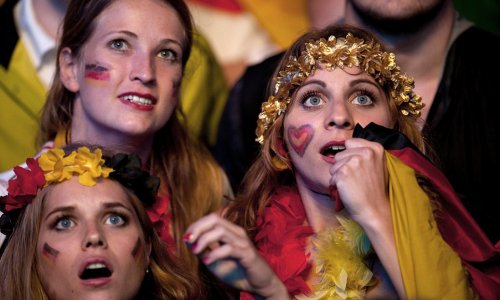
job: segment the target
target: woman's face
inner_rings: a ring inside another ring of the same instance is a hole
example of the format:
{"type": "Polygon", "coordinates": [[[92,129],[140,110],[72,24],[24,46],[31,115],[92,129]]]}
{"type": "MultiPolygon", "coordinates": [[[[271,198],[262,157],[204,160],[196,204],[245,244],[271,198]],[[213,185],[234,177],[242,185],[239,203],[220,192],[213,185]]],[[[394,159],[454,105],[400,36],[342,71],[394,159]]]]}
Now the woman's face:
{"type": "Polygon", "coordinates": [[[69,61],[75,63],[69,68],[74,76],[74,81],[62,79],[66,87],[76,93],[72,129],[72,139],[81,141],[135,140],[142,141],[150,137],[167,123],[177,105],[182,73],[182,46],[185,40],[185,31],[174,9],[163,1],[157,0],[115,0],[94,21],[94,31],[83,47],[78,57],[66,54],[69,49],[61,53],[60,62],[63,66],[69,61]]]}
{"type": "Polygon", "coordinates": [[[91,188],[78,184],[78,177],[56,185],[47,194],[45,199],[37,244],[36,257],[38,273],[45,291],[51,299],[132,299],[138,291],[145,275],[149,262],[150,245],[146,243],[138,218],[128,197],[121,185],[114,181],[106,179],[91,188]]]}
{"type": "Polygon", "coordinates": [[[393,127],[386,95],[382,89],[371,76],[357,68],[336,69],[332,71],[317,69],[294,94],[284,119],[284,136],[289,155],[293,164],[298,184],[303,184],[313,191],[320,193],[328,193],[328,185],[330,177],[329,169],[335,161],[334,153],[344,149],[345,140],[352,137],[354,126],[358,123],[363,127],[372,122],[387,127],[393,127]]]}

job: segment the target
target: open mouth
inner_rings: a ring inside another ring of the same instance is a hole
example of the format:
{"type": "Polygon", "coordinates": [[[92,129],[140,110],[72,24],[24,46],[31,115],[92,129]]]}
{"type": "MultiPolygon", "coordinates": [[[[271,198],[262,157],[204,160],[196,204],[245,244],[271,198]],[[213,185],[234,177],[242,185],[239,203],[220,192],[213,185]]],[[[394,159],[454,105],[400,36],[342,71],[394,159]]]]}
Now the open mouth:
{"type": "Polygon", "coordinates": [[[330,157],[334,157],[337,153],[342,151],[346,149],[344,145],[330,145],[323,148],[320,153],[324,156],[330,157]]]}
{"type": "Polygon", "coordinates": [[[80,275],[80,279],[85,280],[110,277],[112,274],[112,272],[105,264],[101,263],[92,263],[87,266],[80,275]]]}

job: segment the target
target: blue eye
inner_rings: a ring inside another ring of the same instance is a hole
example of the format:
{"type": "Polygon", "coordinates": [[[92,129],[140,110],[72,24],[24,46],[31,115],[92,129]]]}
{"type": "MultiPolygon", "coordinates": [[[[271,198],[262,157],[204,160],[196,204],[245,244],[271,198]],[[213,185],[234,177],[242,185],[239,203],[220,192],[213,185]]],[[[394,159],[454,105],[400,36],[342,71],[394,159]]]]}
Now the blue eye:
{"type": "Polygon", "coordinates": [[[364,106],[373,104],[373,102],[370,96],[365,94],[361,94],[354,97],[353,103],[356,104],[364,106]]]}
{"type": "Polygon", "coordinates": [[[116,50],[125,50],[126,46],[127,46],[125,41],[121,39],[117,39],[110,42],[110,47],[116,50]]]}
{"type": "Polygon", "coordinates": [[[108,224],[120,226],[125,224],[125,221],[123,217],[119,215],[115,214],[110,214],[106,221],[106,224],[108,224]]]}
{"type": "Polygon", "coordinates": [[[66,230],[73,227],[74,226],[74,222],[68,217],[63,217],[59,219],[58,219],[56,223],[55,228],[59,230],[66,230]]]}
{"type": "Polygon", "coordinates": [[[323,100],[318,92],[314,91],[312,92],[307,92],[302,98],[302,105],[309,108],[311,107],[315,107],[321,105],[323,102],[323,100]]]}

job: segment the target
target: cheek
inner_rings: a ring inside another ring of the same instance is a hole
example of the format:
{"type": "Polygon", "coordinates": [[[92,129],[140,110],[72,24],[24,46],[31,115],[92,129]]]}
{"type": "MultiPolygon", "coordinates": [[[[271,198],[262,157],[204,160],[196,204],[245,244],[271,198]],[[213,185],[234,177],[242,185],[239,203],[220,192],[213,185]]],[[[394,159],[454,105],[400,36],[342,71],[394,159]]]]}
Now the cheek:
{"type": "Polygon", "coordinates": [[[109,81],[110,79],[110,70],[109,68],[99,64],[86,64],[85,66],[84,77],[86,81],[86,82],[91,83],[96,82],[96,83],[109,81]]]}
{"type": "Polygon", "coordinates": [[[314,131],[313,127],[309,124],[304,124],[297,127],[292,125],[286,127],[286,134],[288,142],[291,148],[301,157],[303,156],[314,135],[314,131]]]}

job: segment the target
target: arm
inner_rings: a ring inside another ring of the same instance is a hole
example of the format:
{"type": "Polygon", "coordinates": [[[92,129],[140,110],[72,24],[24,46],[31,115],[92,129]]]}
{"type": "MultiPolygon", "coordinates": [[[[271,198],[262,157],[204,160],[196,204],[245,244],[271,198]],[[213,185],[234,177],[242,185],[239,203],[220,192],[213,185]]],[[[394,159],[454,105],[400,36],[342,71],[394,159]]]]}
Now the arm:
{"type": "Polygon", "coordinates": [[[389,276],[400,297],[406,298],[394,237],[388,191],[388,172],[385,163],[385,150],[380,144],[357,138],[353,138],[345,141],[346,150],[336,154],[336,161],[330,171],[332,176],[330,182],[331,186],[336,186],[343,203],[352,218],[363,227],[375,250],[382,264],[389,276]]]}
{"type": "Polygon", "coordinates": [[[184,239],[191,247],[192,252],[200,257],[200,258],[216,276],[228,284],[239,289],[253,293],[266,299],[289,299],[287,291],[284,285],[258,253],[244,230],[240,227],[232,223],[214,213],[200,219],[191,225],[190,225],[185,234],[184,239]]]}

